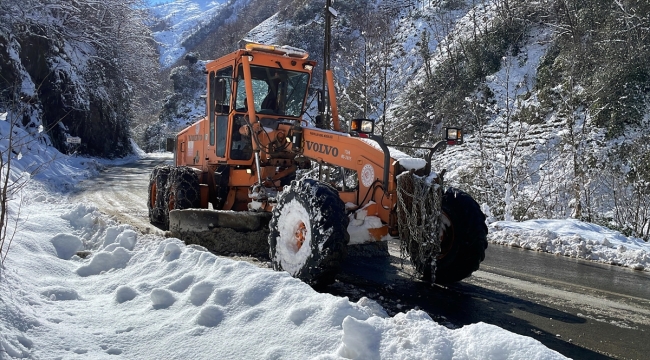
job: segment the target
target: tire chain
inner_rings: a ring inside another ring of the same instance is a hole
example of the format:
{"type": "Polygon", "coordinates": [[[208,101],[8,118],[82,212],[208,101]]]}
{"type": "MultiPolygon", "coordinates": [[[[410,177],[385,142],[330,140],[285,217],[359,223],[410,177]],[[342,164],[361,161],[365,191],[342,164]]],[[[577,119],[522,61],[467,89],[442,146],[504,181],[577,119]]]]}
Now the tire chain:
{"type": "Polygon", "coordinates": [[[166,186],[166,194],[165,198],[167,202],[166,206],[167,216],[170,210],[196,208],[200,207],[200,191],[198,175],[196,174],[195,170],[189,167],[182,166],[178,167],[172,167],[168,180],[168,186],[166,186]],[[172,195],[174,200],[173,206],[167,203],[172,195]]]}
{"type": "Polygon", "coordinates": [[[405,172],[397,176],[398,222],[401,243],[400,252],[403,259],[408,255],[417,272],[423,276],[425,281],[434,282],[436,270],[436,259],[441,250],[440,225],[441,203],[441,187],[434,182],[430,183],[424,178],[409,172],[405,172]]]}
{"type": "Polygon", "coordinates": [[[173,166],[165,165],[160,166],[156,166],[152,171],[150,176],[148,200],[149,218],[151,223],[166,224],[166,214],[165,210],[166,204],[165,196],[168,178],[173,166]],[[156,187],[156,191],[154,203],[152,207],[152,186],[155,182],[156,187]]]}

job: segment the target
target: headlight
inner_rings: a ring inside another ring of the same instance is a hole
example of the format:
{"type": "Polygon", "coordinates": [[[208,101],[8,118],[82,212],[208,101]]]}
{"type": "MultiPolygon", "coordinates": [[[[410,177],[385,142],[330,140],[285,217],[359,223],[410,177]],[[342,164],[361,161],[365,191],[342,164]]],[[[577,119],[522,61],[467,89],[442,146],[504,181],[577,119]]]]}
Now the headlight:
{"type": "Polygon", "coordinates": [[[361,125],[361,132],[366,133],[372,133],[374,129],[374,121],[370,120],[362,120],[361,125]]]}
{"type": "Polygon", "coordinates": [[[446,128],[446,134],[445,141],[446,139],[448,145],[459,145],[463,143],[463,133],[462,129],[458,128],[446,128]]]}
{"type": "Polygon", "coordinates": [[[368,119],[352,119],[350,126],[350,134],[353,136],[368,137],[368,134],[372,134],[374,131],[374,120],[368,119]]]}

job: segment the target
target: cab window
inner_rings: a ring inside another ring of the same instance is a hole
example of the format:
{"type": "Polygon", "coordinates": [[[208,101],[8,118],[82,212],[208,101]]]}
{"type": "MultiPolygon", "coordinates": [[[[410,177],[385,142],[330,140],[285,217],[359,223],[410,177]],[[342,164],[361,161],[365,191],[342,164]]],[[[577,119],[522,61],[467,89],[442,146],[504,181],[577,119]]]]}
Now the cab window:
{"type": "Polygon", "coordinates": [[[225,141],[226,135],[223,130],[223,119],[230,111],[231,106],[232,90],[233,67],[230,66],[215,72],[211,72],[209,78],[210,83],[209,100],[208,104],[209,109],[210,145],[212,146],[216,144],[216,150],[217,156],[221,157],[225,156],[225,141]]]}

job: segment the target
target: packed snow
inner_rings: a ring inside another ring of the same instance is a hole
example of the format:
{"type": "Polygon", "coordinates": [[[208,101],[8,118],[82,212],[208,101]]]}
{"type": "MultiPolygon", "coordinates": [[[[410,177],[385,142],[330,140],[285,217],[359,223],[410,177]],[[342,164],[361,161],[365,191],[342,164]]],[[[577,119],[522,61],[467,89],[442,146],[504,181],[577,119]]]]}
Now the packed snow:
{"type": "Polygon", "coordinates": [[[63,155],[37,142],[16,161],[12,178],[30,180],[10,204],[12,217],[19,216],[18,227],[0,275],[0,358],[111,358],[117,354],[127,358],[159,359],[182,358],[266,359],[297,358],[337,359],[500,358],[560,359],[564,357],[531,338],[511,333],[494,325],[478,323],[451,330],[433,321],[424,311],[412,310],[389,317],[381,306],[367,297],[353,303],[346,298],[320,293],[286,273],[215,255],[198,246],[187,246],[177,239],[139,233],[128,224],[118,224],[91,204],[71,203],[67,195],[81,179],[90,177],[110,162],[63,155]],[[50,159],[38,174],[26,175],[23,170],[40,159],[50,159]]]}
{"type": "Polygon", "coordinates": [[[490,224],[488,240],[493,243],[534,250],[609,264],[628,267],[638,270],[650,271],[650,243],[645,242],[641,239],[624,236],[619,232],[608,229],[601,226],[572,219],[562,220],[530,220],[522,222],[500,221],[490,224]]]}
{"type": "MultiPolygon", "coordinates": [[[[356,244],[360,244],[377,241],[368,230],[373,229],[377,229],[383,227],[384,225],[379,217],[368,214],[367,208],[376,202],[370,201],[367,205],[362,208],[355,211],[349,215],[349,223],[347,229],[348,233],[350,236],[349,244],[353,245],[356,244]]],[[[351,208],[356,207],[356,205],[350,203],[345,206],[351,208]]]]}
{"type": "Polygon", "coordinates": [[[276,257],[282,268],[290,274],[294,275],[298,273],[302,267],[301,266],[309,257],[312,246],[311,241],[311,224],[307,210],[295,199],[293,199],[285,205],[284,211],[278,222],[278,228],[280,235],[276,249],[277,253],[276,257]],[[295,234],[300,231],[304,231],[304,242],[299,249],[294,239],[295,234]],[[300,230],[300,224],[303,224],[304,228],[300,230]]]}

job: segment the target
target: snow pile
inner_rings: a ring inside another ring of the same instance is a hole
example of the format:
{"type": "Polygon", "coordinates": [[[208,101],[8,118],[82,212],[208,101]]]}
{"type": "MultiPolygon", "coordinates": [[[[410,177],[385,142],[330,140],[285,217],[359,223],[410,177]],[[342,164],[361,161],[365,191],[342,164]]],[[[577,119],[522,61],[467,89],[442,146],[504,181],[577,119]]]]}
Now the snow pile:
{"type": "Polygon", "coordinates": [[[77,236],[69,234],[57,234],[57,235],[50,240],[50,241],[55,248],[58,257],[65,260],[68,260],[80,250],[82,249],[83,244],[81,240],[77,236]]]}
{"type": "Polygon", "coordinates": [[[137,234],[128,226],[113,224],[91,206],[75,205],[50,197],[50,201],[29,206],[30,215],[8,258],[0,289],[0,350],[15,358],[66,358],[81,355],[87,358],[105,358],[109,355],[120,355],[131,358],[302,358],[336,359],[341,358],[448,358],[471,359],[488,355],[498,358],[525,358],[553,359],[562,357],[531,338],[513,334],[494,326],[481,323],[450,330],[436,323],[422,311],[412,311],[389,318],[378,304],[366,298],[354,304],[345,298],[320,293],[284,272],[278,272],[214,255],[197,246],[186,246],[178,240],[137,234]],[[57,254],[63,251],[67,255],[80,244],[93,255],[85,259],[74,254],[66,261],[57,254]]]}
{"type": "Polygon", "coordinates": [[[410,158],[402,158],[398,160],[398,161],[403,168],[407,170],[417,170],[422,169],[426,166],[426,162],[424,159],[418,158],[414,158],[408,157],[410,158]]]}
{"type": "Polygon", "coordinates": [[[368,216],[366,210],[362,210],[350,215],[350,222],[347,229],[350,238],[349,245],[360,244],[377,241],[369,231],[370,229],[381,229],[384,225],[379,217],[375,216],[368,216]]]}
{"type": "Polygon", "coordinates": [[[216,256],[197,246],[185,246],[181,241],[137,233],[130,226],[117,224],[88,204],[71,204],[62,195],[46,192],[41,187],[30,185],[31,200],[24,205],[23,212],[28,214],[15,238],[0,279],[0,355],[12,358],[107,358],[113,355],[147,359],[170,358],[313,358],[328,359],[351,358],[449,358],[470,359],[486,355],[498,358],[528,358],[553,359],[562,357],[535,340],[483,323],[469,325],[457,330],[450,330],[436,323],[421,311],[412,311],[389,318],[379,304],[365,297],[356,304],[345,298],[319,293],[288,274],[216,256]]]}
{"type": "Polygon", "coordinates": [[[615,265],[625,266],[638,270],[650,271],[650,244],[638,238],[626,237],[620,233],[600,226],[571,219],[566,220],[531,220],[519,223],[515,222],[499,221],[490,225],[488,240],[494,243],[589,260],[615,265]]]}
{"type": "Polygon", "coordinates": [[[421,311],[410,311],[406,313],[400,313],[392,318],[371,317],[367,320],[358,320],[348,316],[343,322],[343,343],[338,350],[338,355],[345,358],[358,359],[431,359],[435,358],[450,359],[559,359],[564,357],[559,354],[546,351],[535,346],[536,340],[526,337],[511,338],[505,330],[495,326],[483,323],[466,326],[457,330],[450,330],[432,321],[428,315],[421,311]],[[427,348],[431,353],[422,352],[422,348],[427,348]]]}

